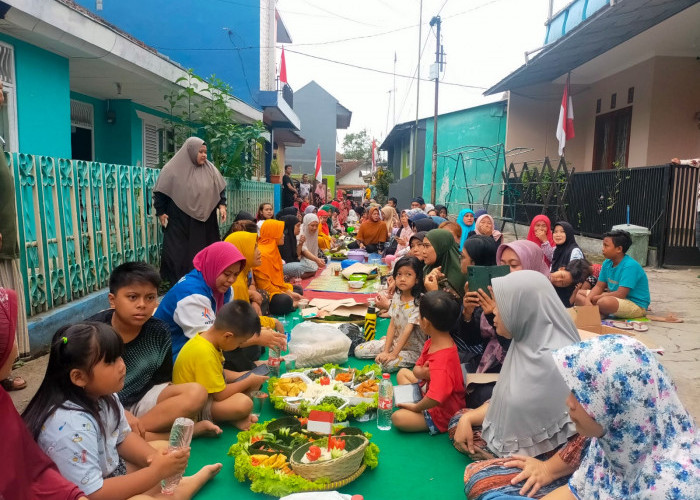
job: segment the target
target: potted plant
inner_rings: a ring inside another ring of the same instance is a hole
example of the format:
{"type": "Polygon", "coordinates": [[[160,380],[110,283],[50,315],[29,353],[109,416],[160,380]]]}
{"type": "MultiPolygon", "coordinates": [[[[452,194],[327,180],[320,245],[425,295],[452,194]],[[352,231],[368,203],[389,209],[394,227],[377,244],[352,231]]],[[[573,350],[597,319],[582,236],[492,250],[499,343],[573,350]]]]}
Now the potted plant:
{"type": "Polygon", "coordinates": [[[276,158],[271,160],[270,167],[270,182],[274,184],[281,184],[281,170],[278,162],[276,158]]]}

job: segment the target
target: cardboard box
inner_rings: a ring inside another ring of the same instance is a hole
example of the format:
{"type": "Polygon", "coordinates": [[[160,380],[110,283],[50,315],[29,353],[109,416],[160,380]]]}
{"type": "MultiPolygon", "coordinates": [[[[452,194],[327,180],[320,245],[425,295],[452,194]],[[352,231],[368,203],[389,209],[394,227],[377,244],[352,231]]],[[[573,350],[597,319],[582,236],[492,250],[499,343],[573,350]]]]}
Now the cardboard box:
{"type": "Polygon", "coordinates": [[[309,314],[315,312],[317,317],[321,318],[328,315],[337,316],[348,318],[352,316],[365,316],[367,311],[367,304],[358,304],[355,300],[351,298],[335,300],[329,299],[313,298],[309,304],[310,307],[304,310],[303,315],[309,314]],[[314,308],[315,311],[309,311],[314,308]]]}
{"type": "Polygon", "coordinates": [[[567,309],[573,320],[578,330],[582,340],[586,340],[592,338],[596,335],[614,334],[630,336],[634,338],[651,350],[663,355],[663,347],[655,345],[648,340],[638,335],[632,330],[625,330],[601,324],[601,319],[599,309],[597,305],[590,306],[577,306],[567,309]]]}

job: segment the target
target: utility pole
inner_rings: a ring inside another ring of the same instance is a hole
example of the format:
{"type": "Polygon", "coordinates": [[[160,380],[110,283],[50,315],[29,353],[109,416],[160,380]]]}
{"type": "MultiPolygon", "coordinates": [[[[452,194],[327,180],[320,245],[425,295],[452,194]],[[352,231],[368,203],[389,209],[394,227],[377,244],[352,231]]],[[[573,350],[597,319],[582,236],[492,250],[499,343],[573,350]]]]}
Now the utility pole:
{"type": "Polygon", "coordinates": [[[419,130],[419,115],[420,93],[420,76],[422,29],[422,12],[423,0],[420,0],[419,13],[419,32],[417,50],[418,57],[416,87],[416,111],[415,126],[413,142],[413,170],[412,172],[413,176],[412,197],[416,197],[416,179],[418,172],[417,149],[419,130]]]}
{"type": "Polygon", "coordinates": [[[393,118],[392,127],[396,125],[396,71],[397,55],[395,50],[394,58],[393,81],[393,118]]]}
{"type": "Polygon", "coordinates": [[[439,78],[441,66],[441,40],[440,36],[441,30],[441,19],[439,15],[432,18],[430,22],[430,26],[436,26],[436,54],[435,71],[434,75],[435,83],[434,116],[433,141],[431,181],[431,204],[435,205],[436,201],[437,164],[437,145],[438,123],[438,107],[439,85],[439,78]]]}

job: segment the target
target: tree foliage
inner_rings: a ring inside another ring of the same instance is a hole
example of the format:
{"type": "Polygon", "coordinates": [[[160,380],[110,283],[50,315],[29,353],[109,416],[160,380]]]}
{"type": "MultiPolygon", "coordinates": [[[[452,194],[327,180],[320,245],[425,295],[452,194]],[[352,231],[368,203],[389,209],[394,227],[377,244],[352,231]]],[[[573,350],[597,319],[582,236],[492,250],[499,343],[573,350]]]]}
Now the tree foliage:
{"type": "Polygon", "coordinates": [[[343,155],[345,159],[360,160],[367,160],[371,159],[371,150],[372,140],[366,129],[363,129],[356,133],[347,133],[343,141],[343,155]]]}
{"type": "Polygon", "coordinates": [[[377,193],[377,201],[383,204],[388,200],[389,192],[389,186],[393,181],[393,172],[387,167],[378,167],[375,177],[375,185],[377,193]]]}
{"type": "MultiPolygon", "coordinates": [[[[233,110],[228,105],[232,95],[232,90],[230,86],[214,76],[206,80],[199,77],[189,70],[187,77],[182,77],[175,82],[184,85],[164,97],[166,104],[164,108],[168,114],[167,125],[170,132],[167,136],[169,150],[174,150],[190,136],[200,136],[207,145],[209,157],[225,177],[233,178],[235,182],[251,178],[256,169],[255,153],[265,128],[263,122],[257,122],[251,125],[237,123],[233,110]],[[202,89],[203,98],[196,93],[198,88],[202,89]]],[[[174,153],[165,153],[161,160],[164,164],[174,153]]]]}

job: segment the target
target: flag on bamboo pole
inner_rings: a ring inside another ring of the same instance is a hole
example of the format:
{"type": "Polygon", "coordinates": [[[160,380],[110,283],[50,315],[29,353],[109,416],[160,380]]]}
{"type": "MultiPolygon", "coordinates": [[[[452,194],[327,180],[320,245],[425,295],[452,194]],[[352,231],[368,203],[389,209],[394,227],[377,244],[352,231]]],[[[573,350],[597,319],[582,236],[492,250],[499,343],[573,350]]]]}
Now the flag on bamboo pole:
{"type": "Polygon", "coordinates": [[[559,148],[558,152],[561,157],[564,153],[564,148],[567,141],[575,137],[573,120],[574,118],[572,100],[570,93],[570,75],[568,75],[562,99],[556,133],[556,136],[559,142],[559,148]]]}
{"type": "Polygon", "coordinates": [[[322,178],[322,168],[321,157],[320,146],[318,146],[316,155],[315,166],[315,180],[320,183],[322,183],[323,179],[322,178]]]}
{"type": "Polygon", "coordinates": [[[376,162],[376,140],[373,139],[372,144],[371,152],[372,168],[372,172],[375,172],[377,167],[376,162]]]}
{"type": "Polygon", "coordinates": [[[284,51],[284,49],[282,46],[281,57],[280,67],[279,80],[282,83],[288,84],[287,79],[286,63],[284,51]]]}

